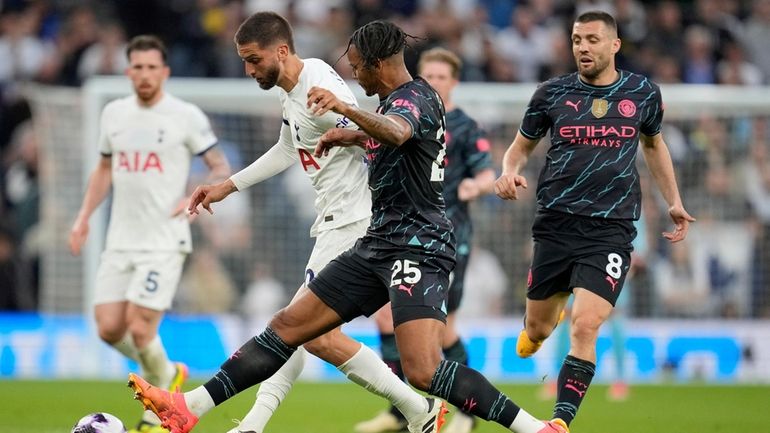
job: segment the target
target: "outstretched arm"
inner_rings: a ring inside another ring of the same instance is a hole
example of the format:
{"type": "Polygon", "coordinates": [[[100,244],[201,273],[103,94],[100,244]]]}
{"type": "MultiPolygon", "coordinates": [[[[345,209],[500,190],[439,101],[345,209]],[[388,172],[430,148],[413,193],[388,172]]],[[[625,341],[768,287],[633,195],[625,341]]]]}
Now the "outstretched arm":
{"type": "Polygon", "coordinates": [[[105,198],[110,191],[112,179],[112,161],[111,156],[103,156],[90,176],[85,195],[80,209],[71,229],[69,236],[69,244],[70,250],[73,255],[79,255],[83,245],[87,239],[89,228],[89,219],[93,212],[105,198]]]}
{"type": "Polygon", "coordinates": [[[385,145],[398,147],[408,140],[413,134],[411,125],[405,120],[398,116],[387,116],[363,110],[356,106],[348,104],[338,99],[333,93],[328,90],[313,86],[308,93],[307,105],[315,115],[320,116],[330,111],[343,115],[358,125],[361,130],[377,141],[385,145]]]}
{"type": "Polygon", "coordinates": [[[694,222],[695,218],[689,215],[683,206],[676,181],[672,161],[667,146],[662,137],[662,132],[652,136],[641,134],[640,139],[642,144],[643,154],[648,167],[665,200],[669,206],[668,212],[675,225],[674,232],[664,232],[663,236],[671,242],[677,242],[686,238],[690,222],[694,222]]]}
{"type": "MultiPolygon", "coordinates": [[[[283,171],[294,163],[296,157],[288,145],[280,141],[247,167],[234,174],[230,178],[216,184],[199,185],[190,197],[187,209],[191,215],[199,214],[198,205],[202,205],[209,213],[214,214],[210,204],[221,201],[234,192],[242,190],[273,176],[283,171]]],[[[282,140],[284,133],[282,128],[282,140]]]]}
{"type": "Polygon", "coordinates": [[[518,199],[517,187],[527,188],[528,186],[525,177],[519,174],[526,164],[530,155],[540,140],[529,139],[520,132],[518,132],[513,142],[504,154],[503,163],[503,170],[501,175],[495,183],[495,192],[500,198],[508,200],[512,199],[514,200],[518,199]]]}

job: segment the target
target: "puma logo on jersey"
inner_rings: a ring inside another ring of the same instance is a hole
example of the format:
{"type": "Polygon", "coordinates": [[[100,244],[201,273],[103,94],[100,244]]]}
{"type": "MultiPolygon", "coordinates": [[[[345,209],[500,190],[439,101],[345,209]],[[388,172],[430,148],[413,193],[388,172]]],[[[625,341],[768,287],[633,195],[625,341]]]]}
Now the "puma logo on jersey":
{"type": "Polygon", "coordinates": [[[573,107],[576,112],[579,111],[579,106],[582,101],[583,100],[579,100],[575,103],[571,101],[568,100],[564,103],[567,105],[573,107]]]}
{"type": "Polygon", "coordinates": [[[608,275],[605,278],[606,281],[611,285],[613,293],[615,291],[618,281],[613,279],[613,278],[608,275]]]}
{"type": "Polygon", "coordinates": [[[117,171],[136,172],[147,172],[151,170],[156,170],[160,173],[164,172],[162,162],[157,153],[153,152],[148,152],[136,151],[130,152],[120,151],[118,154],[118,163],[116,169],[117,171]]]}

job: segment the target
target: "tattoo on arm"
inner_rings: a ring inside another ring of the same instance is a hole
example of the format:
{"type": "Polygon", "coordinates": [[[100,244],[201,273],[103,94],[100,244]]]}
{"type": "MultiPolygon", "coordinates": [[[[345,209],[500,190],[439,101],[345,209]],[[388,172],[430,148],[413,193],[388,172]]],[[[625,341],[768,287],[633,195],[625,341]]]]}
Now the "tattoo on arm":
{"type": "Polygon", "coordinates": [[[412,130],[406,130],[408,126],[405,121],[399,122],[387,116],[362,110],[355,108],[346,115],[354,122],[368,135],[379,142],[388,145],[397,147],[404,143],[411,135],[412,130]]]}

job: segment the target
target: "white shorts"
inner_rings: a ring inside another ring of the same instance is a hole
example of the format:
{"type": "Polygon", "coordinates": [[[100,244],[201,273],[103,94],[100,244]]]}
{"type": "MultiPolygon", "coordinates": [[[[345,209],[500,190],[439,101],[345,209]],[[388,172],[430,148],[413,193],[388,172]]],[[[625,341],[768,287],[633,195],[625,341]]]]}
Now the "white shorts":
{"type": "Polygon", "coordinates": [[[160,311],[166,310],[170,308],[179,283],[184,262],[187,254],[179,251],[148,252],[104,251],[101,256],[101,260],[97,273],[94,300],[95,305],[109,303],[127,301],[140,306],[160,311]]]}
{"type": "Polygon", "coordinates": [[[316,241],[305,270],[305,285],[311,281],[329,262],[353,246],[357,240],[365,235],[370,222],[369,219],[363,219],[338,228],[322,232],[316,237],[316,241]]]}

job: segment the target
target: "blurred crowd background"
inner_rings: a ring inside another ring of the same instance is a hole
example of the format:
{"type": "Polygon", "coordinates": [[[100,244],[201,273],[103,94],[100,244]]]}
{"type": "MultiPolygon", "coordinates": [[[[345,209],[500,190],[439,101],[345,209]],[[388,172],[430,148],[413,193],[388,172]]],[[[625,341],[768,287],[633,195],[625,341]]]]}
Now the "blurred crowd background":
{"type": "MultiPolygon", "coordinates": [[[[751,86],[770,85],[770,0],[615,1],[511,0],[171,0],[0,0],[0,310],[39,310],[41,303],[41,253],[51,246],[41,227],[40,137],[33,125],[33,108],[23,89],[29,83],[78,88],[93,75],[121,75],[127,64],[124,45],[134,34],[157,33],[169,45],[169,63],[174,77],[243,78],[243,67],[231,40],[241,21],[257,10],[276,10],[292,22],[298,55],[325,59],[349,79],[348,62],[341,58],[353,29],[374,19],[391,19],[415,37],[406,55],[412,72],[421,51],[439,45],[457,52],[463,60],[462,81],[532,83],[575,70],[569,38],[573,16],[589,9],[607,10],[617,18],[623,45],[618,59],[620,68],[646,74],[660,84],[701,84],[751,86]]],[[[770,125],[767,118],[702,116],[692,122],[667,121],[664,130],[676,167],[686,208],[699,219],[686,243],[668,246],[658,234],[671,228],[663,203],[656,197],[654,184],[645,177],[642,188],[647,191],[632,277],[629,282],[630,313],[637,317],[770,317],[770,125]]],[[[304,176],[290,173],[244,194],[220,215],[196,225],[196,251],[186,267],[177,304],[179,311],[270,314],[286,303],[298,285],[312,244],[307,235],[313,211],[304,176]],[[253,222],[273,218],[292,228],[289,237],[273,238],[253,222]]],[[[473,206],[478,243],[466,284],[466,316],[521,313],[530,251],[529,229],[535,205],[531,192],[513,207],[491,195],[473,206]]],[[[235,170],[249,163],[275,142],[279,124],[258,123],[259,137],[230,133],[237,118],[209,113],[235,170]]],[[[489,131],[498,171],[502,154],[514,136],[519,118],[500,125],[476,118],[489,131]]],[[[528,178],[535,180],[548,144],[542,143],[529,166],[528,178]]],[[[201,167],[194,169],[191,183],[200,182],[201,167]]]]}

